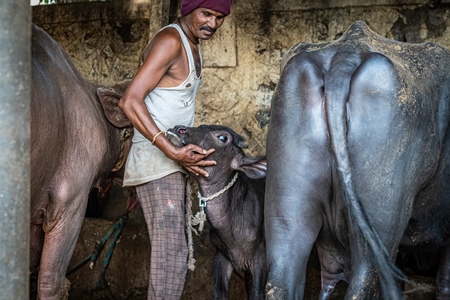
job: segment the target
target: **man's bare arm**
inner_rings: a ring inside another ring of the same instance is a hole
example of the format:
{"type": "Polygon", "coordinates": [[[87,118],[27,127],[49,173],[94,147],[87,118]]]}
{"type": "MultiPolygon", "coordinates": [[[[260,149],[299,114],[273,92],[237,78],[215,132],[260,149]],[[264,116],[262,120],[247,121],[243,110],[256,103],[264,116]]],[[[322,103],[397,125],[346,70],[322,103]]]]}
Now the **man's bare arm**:
{"type": "MultiPolygon", "coordinates": [[[[182,71],[175,72],[170,69],[174,66],[184,50],[178,36],[171,35],[170,32],[159,32],[149,45],[145,60],[119,103],[119,105],[135,127],[141,134],[151,141],[160,131],[147,109],[144,100],[147,95],[163,80],[167,82],[174,81],[174,85],[176,85],[177,76],[172,76],[166,75],[169,73],[176,75],[182,71]]],[[[200,168],[200,166],[206,166],[215,165],[215,161],[202,161],[215,150],[207,150],[195,145],[190,145],[180,148],[174,147],[163,135],[159,135],[156,139],[154,145],[158,147],[167,157],[175,161],[193,173],[199,175],[208,176],[208,173],[200,168]]],[[[188,74],[186,73],[179,76],[183,81],[188,74]]]]}

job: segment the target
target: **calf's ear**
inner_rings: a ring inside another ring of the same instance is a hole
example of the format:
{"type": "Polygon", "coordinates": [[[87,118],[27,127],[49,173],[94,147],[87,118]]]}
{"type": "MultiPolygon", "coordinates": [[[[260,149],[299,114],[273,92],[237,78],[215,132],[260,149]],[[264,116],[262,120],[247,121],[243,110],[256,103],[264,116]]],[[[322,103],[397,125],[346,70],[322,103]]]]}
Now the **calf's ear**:
{"type": "Polygon", "coordinates": [[[248,157],[244,156],[239,159],[238,160],[236,166],[238,167],[232,168],[243,172],[250,178],[255,179],[263,178],[266,177],[267,167],[266,158],[264,157],[248,157]]]}
{"type": "Polygon", "coordinates": [[[122,95],[118,94],[113,90],[108,88],[100,87],[97,90],[97,94],[99,98],[107,119],[115,126],[119,128],[128,127],[133,126],[129,120],[121,109],[118,104],[120,99],[122,95]]]}

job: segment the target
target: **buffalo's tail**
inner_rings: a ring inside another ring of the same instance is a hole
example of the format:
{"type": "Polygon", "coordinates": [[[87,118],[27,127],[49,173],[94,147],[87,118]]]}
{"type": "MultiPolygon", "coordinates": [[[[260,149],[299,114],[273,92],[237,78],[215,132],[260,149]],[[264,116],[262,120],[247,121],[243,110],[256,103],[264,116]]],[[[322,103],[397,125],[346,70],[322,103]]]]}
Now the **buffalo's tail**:
{"type": "Polygon", "coordinates": [[[347,113],[346,106],[349,95],[350,86],[352,75],[354,70],[349,69],[347,74],[343,72],[338,75],[328,77],[325,86],[325,104],[326,120],[330,135],[330,140],[337,166],[338,173],[343,184],[344,200],[349,212],[349,220],[357,235],[369,245],[378,274],[384,298],[393,300],[398,299],[402,299],[402,294],[398,284],[398,280],[407,280],[402,272],[396,267],[389,254],[385,246],[370,223],[362,205],[355,193],[350,165],[347,135],[347,113]]]}

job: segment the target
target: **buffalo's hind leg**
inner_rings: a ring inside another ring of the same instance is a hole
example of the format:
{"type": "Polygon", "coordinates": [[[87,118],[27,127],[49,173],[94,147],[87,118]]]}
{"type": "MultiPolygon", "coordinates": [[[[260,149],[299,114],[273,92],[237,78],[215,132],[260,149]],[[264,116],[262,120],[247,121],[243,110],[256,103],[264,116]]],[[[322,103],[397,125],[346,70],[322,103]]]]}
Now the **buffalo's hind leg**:
{"type": "Polygon", "coordinates": [[[266,299],[303,299],[306,279],[306,268],[310,254],[323,223],[323,203],[330,197],[330,166],[331,158],[327,140],[328,135],[325,120],[323,91],[324,85],[322,68],[313,53],[299,53],[288,61],[284,69],[272,101],[272,115],[267,137],[267,171],[264,216],[268,271],[266,290],[266,299]]]}
{"type": "Polygon", "coordinates": [[[44,232],[42,228],[42,224],[32,224],[30,227],[30,272],[33,274],[38,272],[39,266],[39,262],[41,257],[43,245],[44,243],[44,232]]]}
{"type": "Polygon", "coordinates": [[[77,240],[83,221],[87,203],[88,192],[80,193],[75,197],[71,197],[69,201],[56,202],[53,198],[54,203],[65,203],[66,205],[52,207],[52,211],[48,211],[45,218],[44,227],[45,237],[40,266],[38,281],[38,300],[55,300],[68,299],[68,293],[70,285],[69,281],[65,277],[68,265],[76,245],[77,240]]]}
{"type": "MultiPolygon", "coordinates": [[[[415,147],[405,147],[405,141],[399,137],[405,136],[405,131],[416,128],[415,120],[425,116],[403,117],[408,106],[399,104],[404,102],[399,92],[403,89],[403,83],[392,61],[382,54],[370,53],[360,64],[352,75],[348,95],[339,96],[347,100],[344,106],[348,125],[340,128],[339,133],[346,131],[348,153],[336,147],[338,161],[348,211],[349,235],[349,244],[351,251],[351,273],[345,299],[402,299],[399,280],[403,277],[395,266],[394,261],[401,238],[411,215],[412,207],[410,199],[414,199],[421,179],[426,177],[426,166],[419,154],[430,150],[421,149],[420,143],[415,147]],[[421,162],[410,166],[409,161],[421,162]],[[408,167],[403,166],[405,161],[408,167]]],[[[426,138],[427,134],[423,129],[423,136],[416,132],[409,134],[415,138],[406,142],[409,143],[426,138]]]]}

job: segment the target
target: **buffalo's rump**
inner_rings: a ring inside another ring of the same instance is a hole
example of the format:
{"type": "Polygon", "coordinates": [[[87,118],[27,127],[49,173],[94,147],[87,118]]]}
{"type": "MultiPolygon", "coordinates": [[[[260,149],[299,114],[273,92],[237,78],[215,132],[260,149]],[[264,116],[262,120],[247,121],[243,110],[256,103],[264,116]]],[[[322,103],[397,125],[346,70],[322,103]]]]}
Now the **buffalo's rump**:
{"type": "Polygon", "coordinates": [[[324,290],[332,290],[339,279],[349,280],[348,296],[359,298],[380,297],[372,268],[378,270],[386,298],[396,297],[395,272],[391,264],[401,242],[409,241],[409,246],[427,245],[438,248],[449,238],[450,189],[446,184],[450,179],[450,150],[449,146],[450,94],[450,56],[449,51],[434,43],[408,44],[386,39],[374,33],[362,22],[357,22],[337,41],[321,44],[301,43],[292,47],[284,59],[282,75],[273,99],[271,119],[267,143],[267,159],[268,163],[265,222],[270,272],[268,284],[275,291],[285,291],[289,298],[303,291],[305,259],[316,241],[321,260],[324,290]],[[297,274],[298,278],[282,278],[281,274],[297,274]],[[290,248],[281,244],[286,240],[290,241],[290,248]],[[290,249],[298,249],[298,253],[292,253],[290,249]]]}
{"type": "Polygon", "coordinates": [[[33,26],[32,37],[32,87],[31,110],[31,201],[32,223],[41,222],[43,211],[52,219],[58,217],[50,215],[67,204],[61,203],[50,203],[52,196],[56,194],[66,198],[78,188],[91,185],[94,180],[94,175],[99,172],[98,164],[109,157],[104,157],[108,140],[108,125],[100,105],[94,97],[95,87],[81,76],[66,53],[40,28],[33,26]],[[55,205],[61,207],[53,207],[49,212],[46,208],[55,205]]]}

